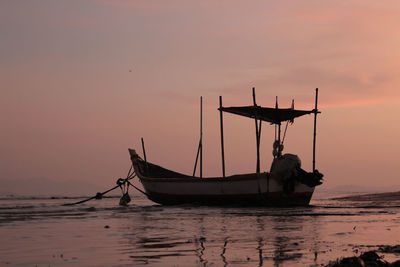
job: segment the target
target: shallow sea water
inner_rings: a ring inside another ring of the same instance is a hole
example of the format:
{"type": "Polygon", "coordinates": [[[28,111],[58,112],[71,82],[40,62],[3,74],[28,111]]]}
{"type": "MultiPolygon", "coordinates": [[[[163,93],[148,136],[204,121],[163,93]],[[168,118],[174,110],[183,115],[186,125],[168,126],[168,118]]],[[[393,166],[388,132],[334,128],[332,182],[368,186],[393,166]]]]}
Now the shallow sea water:
{"type": "MultiPolygon", "coordinates": [[[[317,266],[326,264],[339,257],[358,255],[363,251],[374,249],[381,245],[393,245],[400,244],[400,201],[355,201],[331,200],[332,195],[315,194],[310,207],[292,208],[271,208],[183,206],[161,206],[153,203],[135,192],[132,196],[133,200],[128,207],[119,207],[117,197],[91,201],[75,206],[62,206],[62,204],[78,201],[80,199],[22,198],[0,198],[0,266],[255,266],[317,266]]],[[[386,260],[392,261],[400,259],[400,255],[392,254],[383,254],[386,260]]]]}

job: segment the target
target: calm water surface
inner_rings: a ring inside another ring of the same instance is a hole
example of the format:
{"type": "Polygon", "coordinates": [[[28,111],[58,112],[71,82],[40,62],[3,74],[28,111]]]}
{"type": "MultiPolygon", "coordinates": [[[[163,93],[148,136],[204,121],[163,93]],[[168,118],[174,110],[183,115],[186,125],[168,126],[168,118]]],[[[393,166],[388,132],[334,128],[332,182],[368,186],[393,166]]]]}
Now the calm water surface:
{"type": "MultiPolygon", "coordinates": [[[[167,207],[156,205],[134,192],[133,201],[128,207],[119,207],[117,198],[90,201],[77,206],[61,206],[61,204],[78,201],[74,199],[38,199],[28,198],[24,199],[6,198],[0,199],[0,266],[244,266],[308,266],[325,264],[339,257],[357,255],[364,251],[373,249],[380,245],[391,245],[400,244],[400,201],[365,201],[361,202],[337,200],[331,200],[329,196],[317,193],[313,198],[311,207],[303,208],[227,208],[196,206],[181,206],[167,207]]],[[[400,259],[400,255],[386,254],[385,260],[400,259]]]]}

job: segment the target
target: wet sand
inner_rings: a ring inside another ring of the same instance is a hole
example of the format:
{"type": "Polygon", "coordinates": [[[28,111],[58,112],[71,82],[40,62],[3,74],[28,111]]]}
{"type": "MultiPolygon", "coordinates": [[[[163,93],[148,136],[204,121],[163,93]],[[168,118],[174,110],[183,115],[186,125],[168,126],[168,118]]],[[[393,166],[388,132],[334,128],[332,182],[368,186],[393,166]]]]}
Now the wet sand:
{"type": "MultiPolygon", "coordinates": [[[[377,251],[372,250],[372,251],[363,252],[360,256],[356,256],[341,258],[336,260],[329,263],[326,267],[396,267],[400,266],[400,259],[393,262],[389,262],[384,260],[384,256],[378,254],[377,251]]],[[[392,253],[399,254],[398,250],[399,246],[385,246],[378,250],[382,251],[383,248],[386,253],[392,253]]]]}
{"type": "MultiPolygon", "coordinates": [[[[377,245],[379,246],[370,245],[365,247],[377,247],[377,249],[367,251],[358,256],[346,257],[342,257],[331,262],[325,266],[331,267],[354,266],[366,266],[364,267],[373,266],[400,266],[400,244],[391,246],[389,245],[377,245]],[[395,261],[389,262],[385,260],[385,255],[387,259],[389,254],[392,254],[390,258],[395,261]]],[[[357,202],[361,203],[364,202],[371,204],[386,205],[390,205],[391,207],[395,207],[395,205],[400,199],[400,192],[388,192],[384,193],[362,194],[352,194],[348,196],[332,198],[332,200],[344,201],[357,202]]],[[[359,248],[354,247],[355,251],[359,248]]]]}
{"type": "Polygon", "coordinates": [[[364,252],[373,250],[384,256],[384,261],[393,262],[400,259],[398,253],[382,249],[400,245],[400,201],[393,199],[389,202],[375,199],[366,201],[334,198],[317,194],[312,201],[312,206],[303,208],[254,208],[186,206],[165,207],[156,205],[139,195],[134,194],[132,204],[127,207],[118,207],[118,199],[112,198],[90,201],[82,205],[74,206],[61,206],[66,203],[75,202],[75,199],[52,198],[32,199],[0,199],[0,265],[11,266],[172,266],[245,266],[324,266],[337,259],[344,257],[360,256],[364,252]]]}

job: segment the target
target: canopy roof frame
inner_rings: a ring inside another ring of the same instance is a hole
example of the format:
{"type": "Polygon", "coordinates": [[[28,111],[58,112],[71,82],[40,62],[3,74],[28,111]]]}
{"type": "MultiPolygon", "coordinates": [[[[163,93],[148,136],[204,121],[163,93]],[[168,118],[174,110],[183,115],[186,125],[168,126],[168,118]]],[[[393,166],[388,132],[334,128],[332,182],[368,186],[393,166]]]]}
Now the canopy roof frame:
{"type": "Polygon", "coordinates": [[[320,113],[317,109],[307,110],[298,110],[290,108],[274,108],[264,107],[257,105],[253,105],[251,106],[225,107],[218,108],[218,110],[229,113],[237,115],[260,120],[268,122],[272,124],[281,124],[281,122],[293,120],[293,119],[309,114],[320,113]]]}
{"type": "Polygon", "coordinates": [[[312,168],[315,172],[315,163],[316,131],[316,118],[318,113],[322,113],[317,109],[318,89],[316,87],[315,104],[314,109],[310,110],[298,110],[294,109],[293,100],[292,103],[292,108],[278,108],[277,102],[275,108],[262,107],[256,104],[255,97],[255,88],[253,88],[253,106],[225,107],[222,106],[222,98],[220,95],[220,107],[217,109],[220,111],[221,129],[221,140],[222,160],[222,164],[223,174],[225,177],[225,168],[224,151],[223,140],[222,117],[222,113],[225,112],[233,114],[250,118],[255,119],[256,132],[257,160],[257,165],[256,172],[259,173],[260,171],[259,166],[259,150],[260,142],[261,122],[265,121],[279,126],[279,135],[278,139],[280,145],[280,129],[281,123],[285,121],[289,121],[293,122],[295,118],[310,114],[314,114],[314,122],[313,145],[313,161],[312,168]],[[257,124],[258,119],[260,124],[258,126],[257,124]]]}

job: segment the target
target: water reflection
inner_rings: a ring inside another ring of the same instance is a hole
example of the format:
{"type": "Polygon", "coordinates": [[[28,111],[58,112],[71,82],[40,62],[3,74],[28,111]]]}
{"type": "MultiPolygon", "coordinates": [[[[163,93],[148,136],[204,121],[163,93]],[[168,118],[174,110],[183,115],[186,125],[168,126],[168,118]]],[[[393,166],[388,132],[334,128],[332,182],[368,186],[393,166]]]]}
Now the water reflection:
{"type": "Polygon", "coordinates": [[[274,242],[274,250],[273,259],[275,266],[279,266],[279,264],[285,261],[294,260],[301,258],[303,254],[302,254],[304,242],[304,235],[300,234],[303,233],[304,219],[303,217],[272,217],[273,227],[273,233],[275,233],[274,242]]]}
{"type": "Polygon", "coordinates": [[[224,267],[228,265],[227,259],[226,259],[225,255],[228,242],[228,238],[225,238],[225,240],[222,251],[221,255],[222,261],[225,264],[223,265],[224,267]]]}
{"type": "Polygon", "coordinates": [[[195,244],[199,246],[196,250],[198,258],[200,263],[205,266],[207,264],[207,260],[205,259],[204,258],[205,245],[204,244],[206,240],[206,238],[202,237],[198,238],[195,238],[195,244]]]}
{"type": "Polygon", "coordinates": [[[150,264],[154,266],[168,265],[179,259],[180,263],[184,257],[186,266],[199,265],[205,266],[211,263],[221,266],[234,265],[240,265],[251,263],[261,266],[280,266],[286,262],[298,263],[306,252],[310,255],[319,250],[318,246],[318,217],[287,216],[290,212],[299,213],[297,209],[279,211],[275,209],[265,210],[258,209],[250,210],[242,210],[238,208],[225,209],[211,208],[185,209],[177,207],[164,208],[153,213],[148,210],[141,212],[132,218],[136,227],[129,227],[135,230],[135,234],[129,233],[123,234],[131,248],[128,252],[134,264],[150,264]],[[282,216],[277,215],[276,212],[282,212],[282,216]]]}
{"type": "Polygon", "coordinates": [[[263,249],[263,240],[262,238],[258,238],[258,244],[257,248],[259,256],[259,266],[263,266],[263,252],[262,247],[263,249]]]}
{"type": "Polygon", "coordinates": [[[311,208],[219,208],[184,206],[176,207],[164,207],[156,205],[144,199],[126,207],[119,207],[113,198],[78,206],[61,206],[66,200],[42,199],[0,201],[0,228],[2,257],[0,265],[24,266],[34,262],[41,266],[44,259],[49,265],[76,266],[210,266],[305,266],[325,264],[339,257],[350,256],[383,245],[399,245],[400,227],[400,205],[391,203],[377,204],[373,202],[341,202],[337,200],[320,200],[311,208]],[[63,255],[62,259],[53,255],[63,255]]]}

